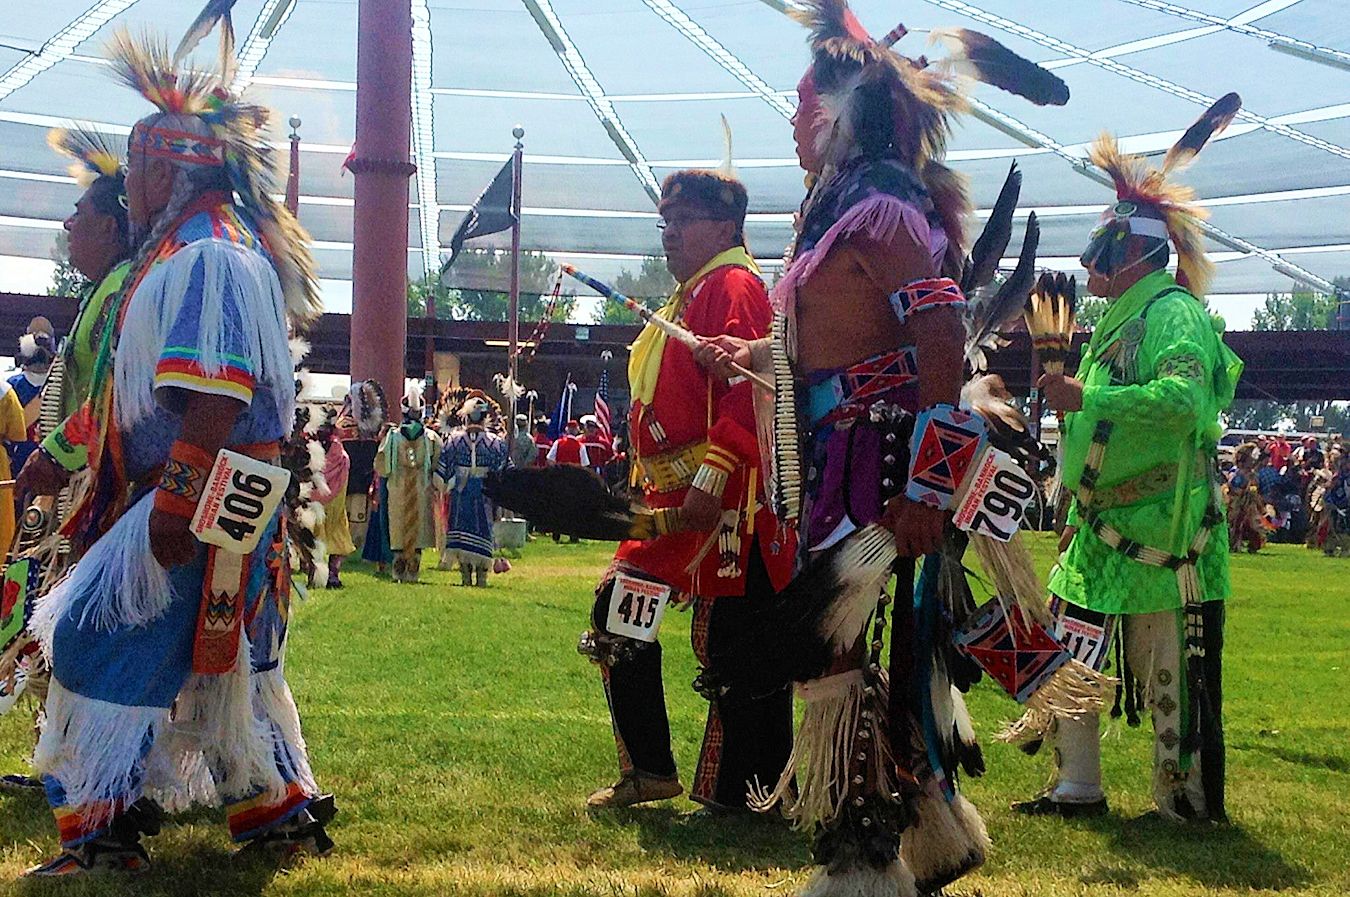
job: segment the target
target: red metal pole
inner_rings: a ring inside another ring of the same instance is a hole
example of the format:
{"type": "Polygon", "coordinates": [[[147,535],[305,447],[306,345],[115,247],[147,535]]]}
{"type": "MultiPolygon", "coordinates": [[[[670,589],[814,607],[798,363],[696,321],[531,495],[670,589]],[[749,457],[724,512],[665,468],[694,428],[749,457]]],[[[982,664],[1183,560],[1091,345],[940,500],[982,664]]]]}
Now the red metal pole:
{"type": "Polygon", "coordinates": [[[301,124],[301,119],[297,116],[290,116],[289,123],[291,128],[289,166],[286,185],[285,204],[288,210],[294,215],[298,217],[300,159],[300,138],[297,130],[301,124]]]}
{"type": "MultiPolygon", "coordinates": [[[[411,0],[358,0],[358,24],[356,122],[356,156],[348,166],[355,176],[353,275],[353,304],[350,338],[352,379],[377,379],[393,402],[404,392],[407,317],[408,178],[416,171],[410,160],[412,31],[411,0]]],[[[435,235],[425,235],[430,246],[435,235]]]]}
{"type": "MultiPolygon", "coordinates": [[[[513,135],[516,139],[513,156],[512,239],[512,263],[508,312],[508,372],[513,388],[517,382],[518,370],[518,336],[520,277],[521,209],[524,129],[517,125],[513,130],[513,135]]],[[[513,440],[515,435],[515,398],[509,397],[508,438],[513,440]]]]}

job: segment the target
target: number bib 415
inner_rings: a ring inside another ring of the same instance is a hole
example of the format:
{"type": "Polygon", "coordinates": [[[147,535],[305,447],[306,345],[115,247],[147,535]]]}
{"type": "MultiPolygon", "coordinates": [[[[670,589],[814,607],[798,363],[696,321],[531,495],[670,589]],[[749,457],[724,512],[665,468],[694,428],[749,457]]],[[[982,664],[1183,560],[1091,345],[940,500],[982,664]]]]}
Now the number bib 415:
{"type": "Polygon", "coordinates": [[[672,593],[672,587],[666,584],[638,578],[620,572],[615,576],[605,628],[612,634],[624,636],[645,642],[656,642],[667,604],[672,593]]]}
{"type": "Polygon", "coordinates": [[[191,532],[198,540],[235,553],[243,554],[251,552],[260,541],[264,529],[284,496],[291,477],[289,472],[281,468],[223,448],[216,458],[191,523],[191,532]]]}

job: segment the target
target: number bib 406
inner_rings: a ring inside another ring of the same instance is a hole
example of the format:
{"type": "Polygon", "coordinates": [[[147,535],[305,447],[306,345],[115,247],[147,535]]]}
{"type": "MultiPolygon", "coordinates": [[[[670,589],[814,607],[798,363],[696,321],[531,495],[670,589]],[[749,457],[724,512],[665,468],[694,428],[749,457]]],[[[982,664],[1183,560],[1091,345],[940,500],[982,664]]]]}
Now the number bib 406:
{"type": "Polygon", "coordinates": [[[263,531],[285,494],[291,475],[285,469],[222,448],[209,475],[191,524],[191,531],[198,540],[235,553],[249,553],[258,545],[263,531]]]}
{"type": "Polygon", "coordinates": [[[672,590],[671,586],[662,583],[636,578],[621,572],[616,574],[605,627],[611,633],[646,642],[655,642],[672,590]]]}

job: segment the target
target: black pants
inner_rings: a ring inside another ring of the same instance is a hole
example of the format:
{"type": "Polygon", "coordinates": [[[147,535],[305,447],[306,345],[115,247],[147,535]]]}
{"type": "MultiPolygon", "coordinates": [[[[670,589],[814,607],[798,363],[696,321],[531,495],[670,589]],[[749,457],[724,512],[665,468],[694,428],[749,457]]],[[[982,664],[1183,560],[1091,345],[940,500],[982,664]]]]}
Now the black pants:
{"type": "MultiPolygon", "coordinates": [[[[732,807],[745,807],[748,783],[757,779],[768,788],[777,781],[791,753],[793,728],[792,695],[789,686],[768,695],[747,700],[717,699],[711,702],[698,766],[689,796],[700,803],[732,807]]],[[[664,777],[676,776],[662,676],[660,643],[639,644],[635,652],[610,667],[601,666],[622,772],[638,771],[664,777]]],[[[773,598],[773,588],[757,547],[751,547],[745,596],[695,599],[690,637],[699,664],[706,666],[709,654],[717,652],[726,634],[740,628],[758,604],[773,598]]],[[[592,614],[595,627],[603,629],[611,590],[601,591],[592,614]]]]}

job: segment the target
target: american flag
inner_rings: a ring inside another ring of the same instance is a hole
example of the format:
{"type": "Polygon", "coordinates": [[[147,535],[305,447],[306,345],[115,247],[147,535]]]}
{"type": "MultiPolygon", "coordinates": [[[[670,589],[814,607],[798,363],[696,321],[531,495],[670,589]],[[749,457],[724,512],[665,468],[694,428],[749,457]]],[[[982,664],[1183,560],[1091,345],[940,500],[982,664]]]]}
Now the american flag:
{"type": "Polygon", "coordinates": [[[601,370],[594,405],[594,414],[598,422],[600,434],[605,442],[610,442],[612,438],[611,421],[611,411],[608,403],[609,375],[607,368],[601,370]]]}

